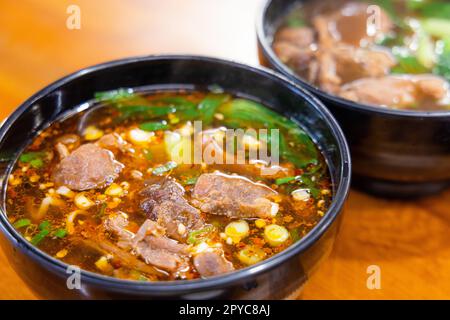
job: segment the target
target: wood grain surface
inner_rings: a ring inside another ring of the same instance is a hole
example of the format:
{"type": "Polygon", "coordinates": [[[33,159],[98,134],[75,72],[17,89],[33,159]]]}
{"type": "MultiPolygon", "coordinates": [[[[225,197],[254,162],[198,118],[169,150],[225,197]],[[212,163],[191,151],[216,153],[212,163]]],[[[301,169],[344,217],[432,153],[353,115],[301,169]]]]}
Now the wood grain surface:
{"type": "MultiPolygon", "coordinates": [[[[5,117],[24,100],[42,87],[67,74],[96,63],[130,56],[169,53],[185,53],[215,56],[257,65],[256,41],[254,27],[254,17],[263,0],[85,0],[81,1],[47,0],[2,0],[0,4],[0,119],[5,117]],[[67,7],[73,3],[81,8],[81,30],[70,30],[66,27],[67,7]]],[[[450,299],[450,189],[436,196],[410,201],[395,201],[376,198],[352,190],[346,206],[339,237],[331,257],[327,259],[306,285],[302,298],[307,299],[450,299]],[[381,288],[369,290],[367,286],[368,267],[376,265],[381,269],[381,288]]],[[[35,299],[33,295],[10,267],[4,255],[0,250],[0,299],[35,299]]]]}

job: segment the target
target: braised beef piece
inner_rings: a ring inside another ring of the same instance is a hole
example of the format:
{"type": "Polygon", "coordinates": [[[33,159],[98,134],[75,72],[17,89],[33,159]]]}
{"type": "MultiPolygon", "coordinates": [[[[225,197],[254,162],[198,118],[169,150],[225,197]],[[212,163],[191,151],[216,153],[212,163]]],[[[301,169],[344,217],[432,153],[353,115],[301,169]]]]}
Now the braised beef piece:
{"type": "Polygon", "coordinates": [[[165,228],[168,236],[174,239],[182,241],[186,239],[190,231],[198,229],[203,226],[203,221],[198,210],[190,205],[184,197],[185,192],[182,186],[170,178],[162,178],[142,190],[139,194],[141,198],[140,207],[146,214],[149,219],[156,221],[165,228]]]}
{"type": "Polygon", "coordinates": [[[115,133],[111,133],[103,136],[95,143],[102,148],[107,149],[111,151],[115,154],[120,151],[125,151],[127,147],[127,143],[119,134],[115,133]]]}
{"type": "Polygon", "coordinates": [[[94,144],[88,143],[81,146],[65,157],[61,161],[56,167],[52,177],[54,182],[59,185],[64,185],[71,189],[80,191],[103,187],[112,183],[118,176],[124,166],[115,159],[113,154],[108,150],[101,148],[94,144]]]}
{"type": "Polygon", "coordinates": [[[164,229],[156,223],[150,220],[146,220],[136,234],[125,229],[128,224],[128,220],[123,214],[117,214],[107,219],[104,223],[105,229],[117,235],[119,239],[118,245],[125,249],[131,250],[143,259],[146,263],[167,271],[173,272],[179,269],[186,264],[186,260],[188,256],[187,245],[178,242],[163,235],[164,229]]]}
{"type": "Polygon", "coordinates": [[[216,251],[209,252],[203,252],[196,255],[193,260],[194,265],[197,270],[202,277],[208,277],[218,275],[225,273],[230,272],[234,270],[233,264],[224,257],[222,252],[216,251]]]}
{"type": "Polygon", "coordinates": [[[364,77],[377,77],[387,75],[396,63],[394,56],[388,51],[380,49],[369,49],[359,48],[341,44],[337,44],[334,47],[317,53],[318,71],[317,82],[322,89],[331,93],[337,93],[342,84],[364,77]]]}
{"type": "Polygon", "coordinates": [[[396,76],[392,75],[378,78],[363,78],[347,84],[342,87],[339,94],[346,99],[369,104],[391,106],[407,107],[415,104],[413,103],[420,103],[422,108],[426,108],[427,100],[435,101],[440,100],[450,95],[448,85],[445,80],[437,76],[431,75],[416,75],[396,76]]]}
{"type": "Polygon", "coordinates": [[[287,28],[283,28],[276,34],[273,46],[274,51],[282,62],[288,65],[302,76],[305,76],[308,69],[308,65],[314,61],[314,46],[315,37],[313,29],[306,27],[291,27],[287,28]]]}
{"type": "Polygon", "coordinates": [[[273,48],[280,60],[310,82],[316,84],[323,90],[336,95],[343,84],[363,77],[378,77],[387,75],[396,63],[394,56],[390,52],[378,48],[373,45],[377,37],[392,31],[394,26],[388,15],[383,9],[379,9],[377,28],[373,28],[367,23],[370,13],[369,4],[357,2],[350,2],[339,7],[317,14],[312,20],[312,27],[285,27],[279,30],[275,36],[273,48]]]}
{"type": "Polygon", "coordinates": [[[240,218],[249,217],[273,217],[278,211],[278,205],[269,199],[278,193],[264,185],[253,182],[243,177],[227,175],[218,172],[209,174],[202,174],[198,179],[195,185],[192,195],[193,199],[192,203],[202,211],[210,214],[223,215],[240,218]]]}

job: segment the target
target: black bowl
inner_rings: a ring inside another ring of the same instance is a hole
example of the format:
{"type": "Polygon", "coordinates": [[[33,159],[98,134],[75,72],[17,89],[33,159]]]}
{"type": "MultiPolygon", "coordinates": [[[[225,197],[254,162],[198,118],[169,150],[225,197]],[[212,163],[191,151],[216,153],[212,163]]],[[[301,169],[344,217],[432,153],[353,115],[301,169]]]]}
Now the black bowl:
{"type": "Polygon", "coordinates": [[[345,139],[335,120],[322,104],[302,88],[271,72],[231,62],[203,57],[179,56],[151,56],[111,62],[84,69],[54,83],[37,93],[18,108],[6,121],[0,129],[0,154],[5,156],[0,167],[2,189],[0,223],[2,246],[14,269],[39,296],[47,298],[108,298],[112,297],[133,298],[172,298],[189,299],[212,298],[281,298],[294,294],[302,285],[316,266],[331,250],[338,227],[339,215],[348,192],[350,180],[350,159],[345,139]],[[145,283],[121,280],[81,270],[81,289],[68,290],[66,282],[71,273],[66,273],[68,265],[48,255],[34,247],[17,232],[8,221],[5,210],[5,192],[7,185],[7,177],[19,153],[41,130],[60,117],[93,97],[94,92],[116,89],[122,87],[170,88],[174,89],[187,88],[204,88],[212,84],[218,84],[227,91],[247,96],[261,101],[280,112],[297,119],[318,144],[328,163],[333,184],[334,199],[330,208],[316,227],[303,239],[280,254],[251,267],[219,277],[186,281],[145,283]]]}
{"type": "Polygon", "coordinates": [[[379,195],[391,197],[404,197],[419,196],[437,192],[450,185],[450,112],[446,111],[421,112],[396,110],[356,103],[324,92],[297,76],[277,58],[271,47],[273,36],[288,12],[296,5],[306,1],[292,0],[268,0],[260,13],[257,22],[257,31],[259,55],[261,64],[280,72],[296,83],[305,87],[319,97],[331,111],[340,124],[348,140],[352,157],[353,167],[353,185],[366,191],[379,195]]]}

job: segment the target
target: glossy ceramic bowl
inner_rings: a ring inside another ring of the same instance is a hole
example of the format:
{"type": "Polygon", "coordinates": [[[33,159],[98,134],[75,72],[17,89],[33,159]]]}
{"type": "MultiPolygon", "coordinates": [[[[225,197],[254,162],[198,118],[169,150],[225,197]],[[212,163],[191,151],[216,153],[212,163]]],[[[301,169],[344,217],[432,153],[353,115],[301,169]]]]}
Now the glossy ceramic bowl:
{"type": "Polygon", "coordinates": [[[149,56],[111,62],[84,69],[54,83],[37,93],[19,107],[6,121],[0,129],[0,154],[2,158],[0,173],[1,183],[0,215],[1,245],[13,267],[35,293],[44,298],[174,298],[185,299],[240,298],[250,299],[283,298],[295,295],[319,263],[331,250],[338,228],[339,215],[348,192],[350,180],[350,159],[345,139],[337,123],[325,107],[314,97],[301,87],[267,70],[258,69],[232,62],[203,57],[181,56],[149,56]],[[251,267],[218,277],[185,281],[157,282],[139,282],[116,279],[81,270],[81,289],[68,289],[67,282],[74,284],[73,272],[69,266],[34,247],[17,232],[8,221],[5,209],[5,193],[8,175],[20,151],[43,129],[63,115],[75,110],[93,97],[94,92],[117,89],[123,87],[168,88],[175,89],[201,89],[215,83],[227,91],[259,100],[283,114],[297,119],[318,144],[329,166],[333,184],[334,199],[331,206],[317,226],[304,238],[281,253],[251,267]]]}
{"type": "Polygon", "coordinates": [[[260,63],[281,73],[296,83],[306,88],[318,97],[330,110],[336,118],[344,131],[350,147],[353,165],[353,184],[357,187],[375,194],[390,197],[414,197],[437,192],[450,185],[450,111],[421,112],[396,110],[356,103],[327,93],[318,89],[296,75],[280,61],[273,51],[271,46],[274,34],[279,27],[287,13],[295,6],[305,1],[295,0],[268,0],[258,15],[257,26],[257,33],[260,63]]]}

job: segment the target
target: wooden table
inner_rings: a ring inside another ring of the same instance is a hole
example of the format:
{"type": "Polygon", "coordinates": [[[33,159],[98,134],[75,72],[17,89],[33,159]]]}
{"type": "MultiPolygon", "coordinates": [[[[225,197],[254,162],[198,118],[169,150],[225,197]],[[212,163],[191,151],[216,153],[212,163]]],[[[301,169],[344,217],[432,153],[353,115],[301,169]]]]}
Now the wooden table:
{"type": "MultiPolygon", "coordinates": [[[[168,53],[185,53],[207,55],[236,60],[256,65],[257,61],[254,17],[263,0],[134,0],[130,1],[110,0],[23,0],[19,1],[5,0],[0,3],[0,118],[4,118],[25,99],[47,84],[75,70],[104,61],[136,55],[168,53]],[[81,30],[66,29],[67,7],[71,4],[77,4],[81,10],[81,30]]],[[[436,196],[407,202],[378,199],[353,190],[350,195],[338,240],[334,252],[307,284],[302,297],[306,299],[389,299],[450,298],[450,190],[436,196]],[[381,289],[369,290],[366,285],[368,275],[367,268],[372,265],[379,265],[381,273],[381,289]]],[[[33,295],[9,266],[4,255],[0,251],[0,299],[34,299],[33,295]]]]}

